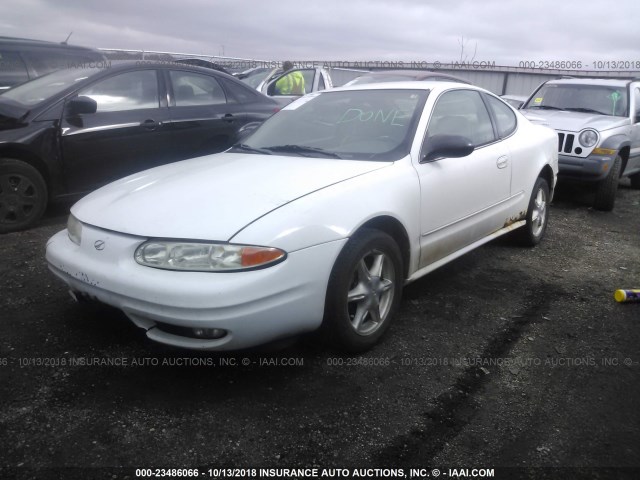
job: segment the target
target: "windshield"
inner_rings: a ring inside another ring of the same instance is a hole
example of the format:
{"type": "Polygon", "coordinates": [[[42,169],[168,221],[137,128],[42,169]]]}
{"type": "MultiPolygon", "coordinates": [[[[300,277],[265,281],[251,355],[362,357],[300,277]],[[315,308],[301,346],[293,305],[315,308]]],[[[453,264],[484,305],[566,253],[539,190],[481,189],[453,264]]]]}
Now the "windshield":
{"type": "Polygon", "coordinates": [[[611,116],[628,116],[628,96],[625,86],[590,85],[576,84],[547,84],[537,91],[524,108],[578,111],[586,113],[593,113],[611,116]]]}
{"type": "Polygon", "coordinates": [[[264,79],[265,81],[269,75],[273,70],[269,68],[256,68],[255,70],[250,72],[244,77],[240,80],[251,87],[251,88],[256,89],[264,79]]]}
{"type": "Polygon", "coordinates": [[[32,106],[42,102],[78,82],[82,81],[98,71],[98,69],[88,69],[68,68],[51,73],[19,85],[4,92],[0,98],[7,99],[26,106],[32,106]]]}
{"type": "Polygon", "coordinates": [[[317,93],[308,95],[290,104],[268,120],[241,145],[234,148],[259,153],[272,153],[308,156],[322,156],[345,159],[393,161],[408,155],[415,130],[428,94],[428,90],[383,89],[377,90],[361,90],[317,93]]]}

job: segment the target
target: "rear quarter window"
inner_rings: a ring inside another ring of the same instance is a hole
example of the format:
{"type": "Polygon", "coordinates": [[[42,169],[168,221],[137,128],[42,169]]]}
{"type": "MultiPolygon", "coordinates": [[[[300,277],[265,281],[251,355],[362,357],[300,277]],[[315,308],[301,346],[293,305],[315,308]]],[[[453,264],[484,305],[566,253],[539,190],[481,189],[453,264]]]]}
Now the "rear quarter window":
{"type": "Polygon", "coordinates": [[[249,103],[254,102],[259,100],[259,96],[257,92],[243,85],[239,85],[236,83],[224,78],[220,78],[223,87],[229,95],[228,100],[232,103],[249,103]]]}
{"type": "Polygon", "coordinates": [[[517,119],[515,114],[510,107],[500,100],[490,95],[485,94],[484,97],[487,101],[496,121],[499,138],[504,138],[512,134],[516,130],[517,124],[517,119]]]}

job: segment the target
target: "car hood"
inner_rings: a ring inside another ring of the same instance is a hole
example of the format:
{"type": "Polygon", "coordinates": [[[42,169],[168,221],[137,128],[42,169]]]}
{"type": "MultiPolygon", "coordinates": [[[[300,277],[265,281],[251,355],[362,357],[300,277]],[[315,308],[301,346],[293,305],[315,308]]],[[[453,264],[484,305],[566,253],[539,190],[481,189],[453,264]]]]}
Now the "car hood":
{"type": "Polygon", "coordinates": [[[625,117],[616,117],[579,112],[551,110],[534,109],[536,110],[521,110],[519,111],[536,123],[543,123],[539,120],[544,118],[544,123],[554,129],[566,131],[578,132],[585,128],[591,128],[602,131],[621,126],[629,125],[629,120],[625,117]]]}
{"type": "Polygon", "coordinates": [[[114,182],[86,196],[72,207],[72,214],[82,222],[109,230],[146,237],[202,239],[227,241],[248,224],[275,209],[307,194],[334,184],[391,165],[382,162],[325,159],[291,156],[222,153],[175,163],[145,171],[114,182]]]}
{"type": "Polygon", "coordinates": [[[0,96],[0,130],[7,129],[16,128],[24,125],[23,121],[30,111],[23,107],[4,101],[3,102],[0,96]]]}

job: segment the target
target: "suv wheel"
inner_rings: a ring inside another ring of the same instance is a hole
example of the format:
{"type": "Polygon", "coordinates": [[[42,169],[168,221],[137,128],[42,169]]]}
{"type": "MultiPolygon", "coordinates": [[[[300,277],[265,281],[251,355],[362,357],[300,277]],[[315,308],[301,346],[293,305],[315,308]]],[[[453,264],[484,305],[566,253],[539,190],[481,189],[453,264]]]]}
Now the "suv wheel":
{"type": "Polygon", "coordinates": [[[640,173],[636,173],[636,174],[630,176],[631,187],[635,189],[640,189],[640,173]]]}
{"type": "Polygon", "coordinates": [[[620,174],[622,160],[619,154],[614,161],[613,165],[606,178],[599,183],[596,188],[596,193],[594,203],[594,209],[605,211],[611,211],[614,207],[620,174]]]}

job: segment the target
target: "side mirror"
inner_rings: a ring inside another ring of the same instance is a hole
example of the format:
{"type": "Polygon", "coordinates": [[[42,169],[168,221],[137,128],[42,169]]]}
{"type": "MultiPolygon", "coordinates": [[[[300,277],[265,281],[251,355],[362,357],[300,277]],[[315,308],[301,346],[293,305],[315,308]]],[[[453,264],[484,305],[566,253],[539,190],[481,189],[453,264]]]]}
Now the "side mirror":
{"type": "Polygon", "coordinates": [[[81,114],[91,114],[96,113],[97,109],[97,102],[93,99],[89,97],[85,96],[78,96],[68,102],[66,110],[69,116],[75,116],[81,114]]]}
{"type": "Polygon", "coordinates": [[[458,158],[468,156],[473,152],[475,148],[471,141],[466,137],[458,135],[435,135],[427,139],[426,147],[421,162],[431,162],[441,158],[458,158]]]}

